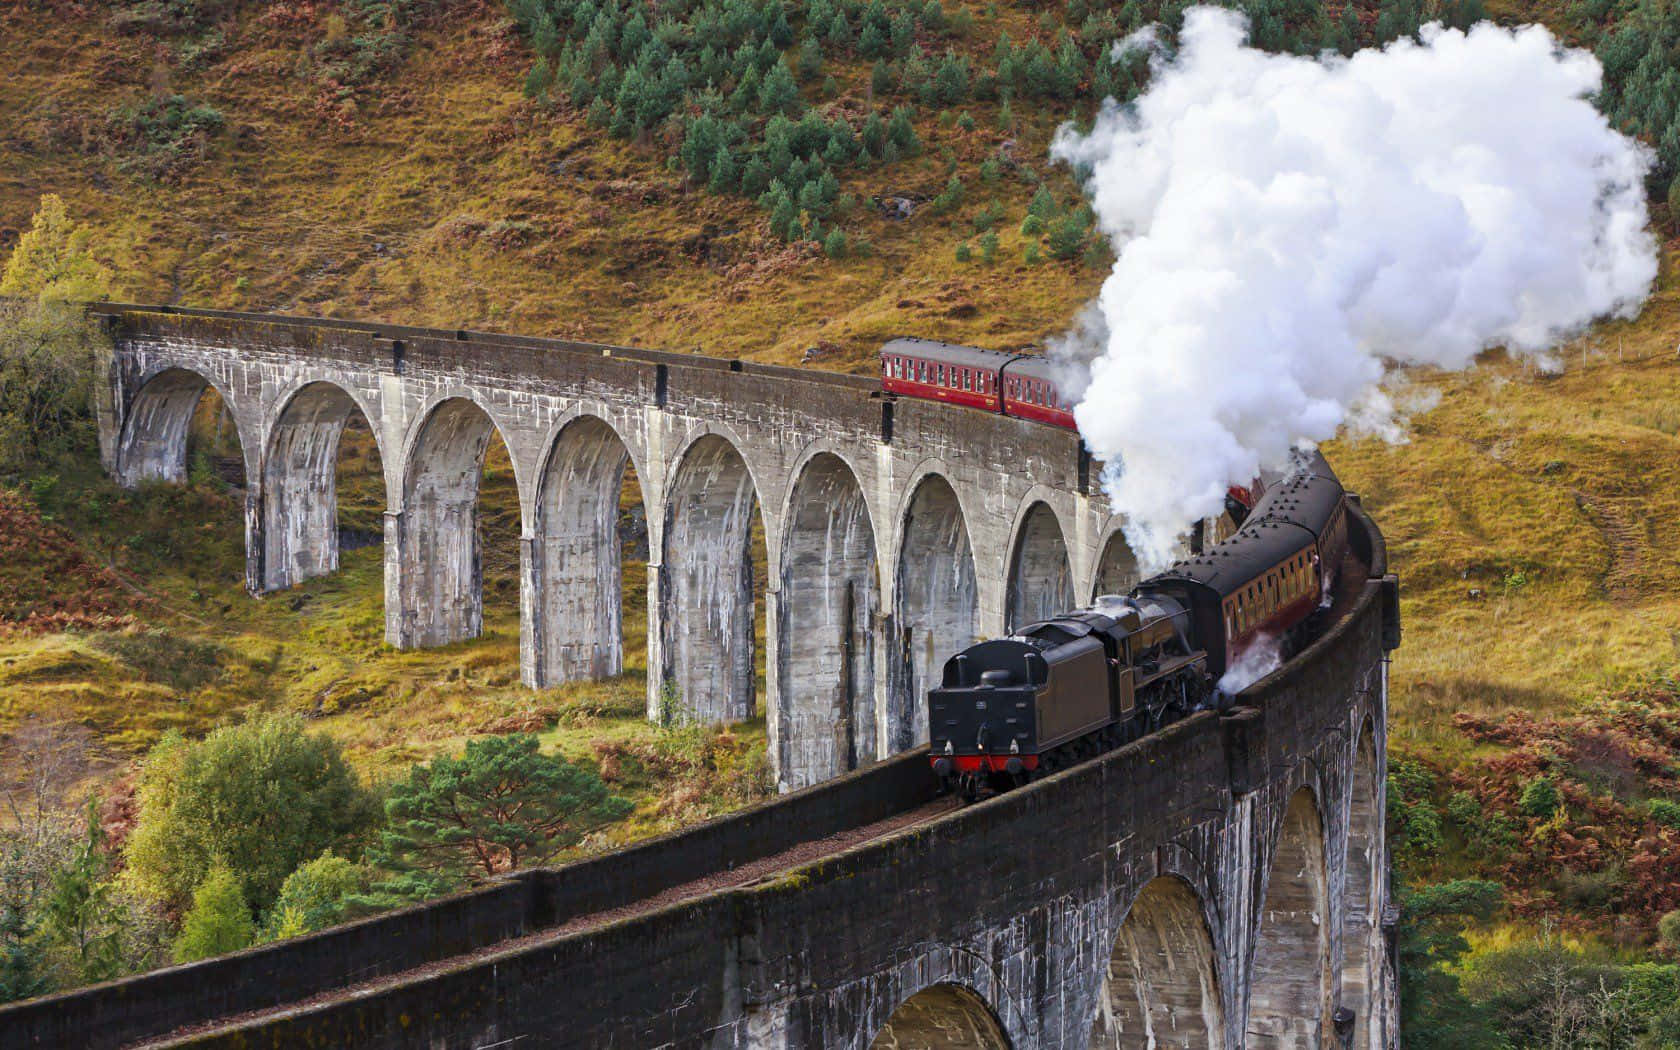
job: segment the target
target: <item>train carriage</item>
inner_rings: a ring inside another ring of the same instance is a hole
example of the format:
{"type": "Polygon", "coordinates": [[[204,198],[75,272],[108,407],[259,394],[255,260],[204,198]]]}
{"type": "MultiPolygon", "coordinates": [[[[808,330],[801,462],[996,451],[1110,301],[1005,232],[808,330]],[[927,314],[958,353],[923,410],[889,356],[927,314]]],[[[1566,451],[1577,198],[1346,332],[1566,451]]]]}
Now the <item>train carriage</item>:
{"type": "Polygon", "coordinates": [[[1056,373],[1058,369],[1046,357],[1034,355],[1020,355],[1005,363],[1000,370],[1004,412],[1012,416],[1075,430],[1072,402],[1064,398],[1059,389],[1056,373]]]}
{"type": "Polygon", "coordinates": [[[1003,409],[998,378],[1001,371],[1016,355],[912,337],[900,337],[885,343],[880,352],[883,389],[886,393],[931,399],[998,412],[1003,409]]]}

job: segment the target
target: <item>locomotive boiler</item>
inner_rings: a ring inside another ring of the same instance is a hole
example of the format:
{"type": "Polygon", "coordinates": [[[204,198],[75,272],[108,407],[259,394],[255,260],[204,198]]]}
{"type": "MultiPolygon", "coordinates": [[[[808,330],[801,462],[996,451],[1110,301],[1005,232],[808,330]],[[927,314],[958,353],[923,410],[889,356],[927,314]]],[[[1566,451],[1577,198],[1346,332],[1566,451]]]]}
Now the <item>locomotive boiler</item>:
{"type": "Polygon", "coordinates": [[[946,661],[941,684],[928,695],[930,762],[944,785],[967,799],[1012,787],[1127,742],[1245,687],[1245,667],[1285,659],[1321,628],[1347,548],[1346,493],[1323,458],[1315,452],[1296,457],[1287,476],[1267,488],[1234,534],[1140,583],[1128,596],[1100,599],[1096,606],[1023,627],[1008,637],[974,644],[946,661]]]}

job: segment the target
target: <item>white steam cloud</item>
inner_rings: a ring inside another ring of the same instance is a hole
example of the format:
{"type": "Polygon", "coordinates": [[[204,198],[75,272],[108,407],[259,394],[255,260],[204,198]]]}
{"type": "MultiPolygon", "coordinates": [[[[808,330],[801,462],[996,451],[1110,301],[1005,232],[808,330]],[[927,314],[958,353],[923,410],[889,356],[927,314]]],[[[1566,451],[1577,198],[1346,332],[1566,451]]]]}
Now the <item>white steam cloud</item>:
{"type": "Polygon", "coordinates": [[[1086,192],[1119,257],[1094,307],[1051,352],[1089,362],[1089,381],[1074,415],[1088,445],[1109,466],[1105,480],[1112,502],[1129,516],[1128,537],[1141,560],[1168,562],[1191,521],[1219,511],[1226,486],[1283,466],[1291,448],[1331,438],[1345,422],[1393,435],[1396,407],[1381,385],[1391,362],[1463,368],[1490,345],[1538,356],[1598,316],[1635,313],[1657,273],[1643,187],[1649,151],[1614,131],[1588,100],[1599,89],[1601,69],[1590,53],[1565,49],[1541,26],[1507,30],[1483,23],[1467,33],[1426,26],[1422,45],[1406,40],[1347,58],[1273,55],[1248,48],[1240,16],[1205,6],[1188,11],[1177,56],[1155,56],[1151,88],[1129,107],[1107,106],[1087,136],[1062,129],[1052,155],[1090,171],[1086,192]]]}

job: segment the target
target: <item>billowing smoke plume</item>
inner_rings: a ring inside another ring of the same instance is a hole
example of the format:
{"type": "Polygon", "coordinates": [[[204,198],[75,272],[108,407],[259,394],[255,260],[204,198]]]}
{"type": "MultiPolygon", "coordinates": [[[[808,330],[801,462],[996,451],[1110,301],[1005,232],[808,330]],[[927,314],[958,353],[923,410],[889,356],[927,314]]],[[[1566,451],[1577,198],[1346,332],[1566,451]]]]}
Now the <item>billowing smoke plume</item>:
{"type": "Polygon", "coordinates": [[[1345,59],[1280,56],[1247,48],[1241,18],[1223,9],[1189,10],[1176,57],[1156,56],[1150,90],[1129,107],[1106,107],[1088,136],[1063,129],[1053,155],[1090,171],[1086,192],[1119,257],[1098,301],[1064,343],[1089,360],[1089,383],[1075,416],[1092,452],[1109,465],[1106,481],[1112,501],[1130,516],[1128,539],[1145,562],[1167,561],[1189,522],[1218,511],[1227,485],[1282,466],[1291,447],[1328,439],[1350,420],[1378,430],[1393,422],[1394,408],[1381,388],[1388,363],[1426,363],[1456,370],[1493,345],[1536,356],[1598,316],[1635,313],[1657,271],[1642,185],[1648,151],[1612,130],[1590,103],[1602,73],[1590,53],[1563,49],[1543,27],[1504,30],[1485,23],[1466,33],[1427,26],[1422,46],[1407,40],[1345,59]]]}

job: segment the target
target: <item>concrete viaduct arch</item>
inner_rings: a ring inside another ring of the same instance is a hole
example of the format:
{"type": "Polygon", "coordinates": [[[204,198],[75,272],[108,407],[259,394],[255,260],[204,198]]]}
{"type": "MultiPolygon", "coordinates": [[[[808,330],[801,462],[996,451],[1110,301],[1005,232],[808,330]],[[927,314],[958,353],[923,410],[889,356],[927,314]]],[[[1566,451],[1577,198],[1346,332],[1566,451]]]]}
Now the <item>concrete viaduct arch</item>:
{"type": "MultiPolygon", "coordinates": [[[[1108,1047],[1396,1047],[1392,946],[1382,829],[1388,652],[1399,644],[1397,601],[1380,534],[1355,505],[1349,540],[1366,573],[1356,600],[1322,638],[1218,712],[1201,711],[1124,747],[1000,797],[906,825],[771,877],[658,904],[670,886],[830,828],[858,827],[918,804],[933,790],[924,754],[896,755],[717,822],[562,869],[532,870],[457,898],[261,949],[0,1010],[0,1029],[31,1044],[113,1045],[276,1004],[276,973],[302,1005],[192,1036],[194,1045],[484,1046],[563,1030],[576,1044],[717,1050],[967,1046],[1085,1050],[1108,1047]],[[179,1008],[123,1011],[121,1003],[178,1001],[179,1008]],[[602,925],[567,921],[604,912],[623,916],[602,925]],[[192,1016],[210,994],[221,1014],[192,1016]]],[[[1044,500],[1064,524],[1075,593],[1097,585],[1109,518],[1076,484],[1089,469],[1032,430],[962,419],[969,454],[935,408],[883,404],[842,380],[812,396],[799,377],[726,364],[679,367],[661,354],[485,340],[478,358],[439,334],[119,312],[118,393],[174,368],[217,377],[236,417],[267,436],[304,379],[294,361],[330,351],[354,365],[339,388],[355,396],[386,388],[369,421],[390,449],[449,439],[443,478],[393,484],[387,531],[431,527],[426,501],[448,510],[488,425],[503,433],[520,479],[529,562],[539,552],[537,494],[567,440],[569,477],[602,494],[625,458],[638,462],[657,552],[681,541],[671,523],[760,506],[771,560],[770,617],[770,638],[772,738],[785,774],[814,784],[861,754],[804,728],[842,707],[867,709],[858,693],[804,691],[789,667],[892,668],[874,631],[872,660],[857,650],[859,589],[878,588],[878,619],[897,631],[914,603],[900,566],[906,552],[961,553],[951,522],[967,530],[977,631],[1002,629],[1008,561],[1039,496],[971,464],[1019,462],[1052,491],[1044,500]],[[530,388],[475,390],[461,380],[469,359],[500,378],[536,373],[530,388]],[[697,405],[756,405],[756,428],[699,419],[697,405]],[[597,383],[604,371],[633,396],[617,404],[600,385],[585,391],[595,409],[550,388],[597,383]],[[811,430],[814,404],[837,434],[851,427],[865,453],[811,430]],[[802,570],[822,558],[841,568],[822,590],[802,570]]],[[[727,583],[738,566],[733,537],[706,570],[727,583]]],[[[876,692],[877,737],[905,729],[876,692]]],[[[109,448],[132,451],[143,428],[122,425],[109,448]]],[[[600,523],[582,496],[573,523],[600,523]]]]}
{"type": "Polygon", "coordinates": [[[124,483],[184,478],[185,432],[194,404],[213,385],[235,419],[246,454],[248,588],[261,595],[336,569],[334,459],[346,421],[359,413],[373,431],[385,474],[386,639],[401,648],[456,643],[482,630],[481,570],[475,529],[479,468],[492,433],[507,446],[521,501],[521,677],[534,688],[621,672],[624,664],[615,485],[634,467],[649,528],[648,710],[714,722],[750,717],[762,702],[780,784],[791,790],[866,765],[926,739],[919,697],[951,651],[1088,595],[1124,545],[1073,433],[934,403],[882,401],[875,379],[559,341],[212,312],[102,306],[115,342],[108,464],[124,483]],[[753,598],[741,551],[756,515],[772,566],[764,601],[768,636],[753,639],[753,598]],[[754,697],[753,644],[766,649],[766,696],[754,697]]]}

